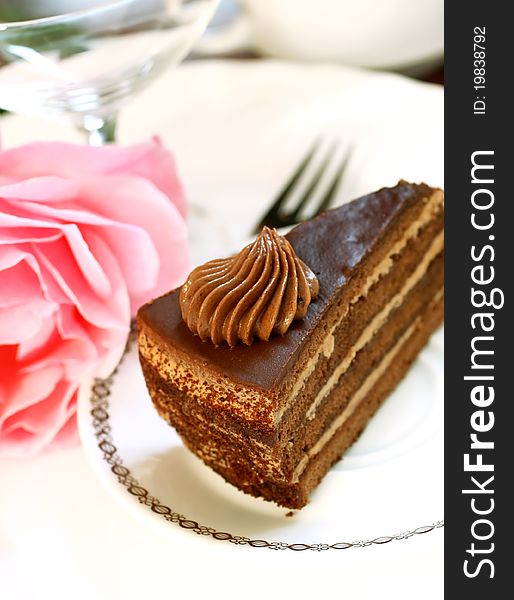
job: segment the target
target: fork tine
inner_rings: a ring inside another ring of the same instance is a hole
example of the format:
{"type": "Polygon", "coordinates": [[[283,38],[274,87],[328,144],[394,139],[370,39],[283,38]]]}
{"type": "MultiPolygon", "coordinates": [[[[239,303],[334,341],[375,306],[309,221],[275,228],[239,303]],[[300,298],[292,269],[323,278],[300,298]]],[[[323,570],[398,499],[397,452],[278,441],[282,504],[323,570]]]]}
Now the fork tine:
{"type": "Polygon", "coordinates": [[[290,213],[295,222],[299,220],[299,214],[307,202],[312,196],[328,166],[338,145],[337,141],[333,142],[322,163],[319,167],[316,173],[308,187],[299,201],[295,209],[290,213]]]}
{"type": "Polygon", "coordinates": [[[292,174],[290,178],[286,183],[269,209],[259,222],[254,231],[255,234],[259,233],[263,226],[268,224],[272,221],[279,221],[279,215],[281,206],[283,205],[291,192],[298,182],[308,165],[311,161],[320,144],[320,138],[317,138],[308,152],[292,174]]]}
{"type": "Polygon", "coordinates": [[[346,153],[336,174],[329,188],[323,197],[320,201],[315,211],[315,215],[319,214],[328,208],[331,204],[335,196],[340,184],[347,167],[353,148],[354,147],[350,146],[346,153]]]}

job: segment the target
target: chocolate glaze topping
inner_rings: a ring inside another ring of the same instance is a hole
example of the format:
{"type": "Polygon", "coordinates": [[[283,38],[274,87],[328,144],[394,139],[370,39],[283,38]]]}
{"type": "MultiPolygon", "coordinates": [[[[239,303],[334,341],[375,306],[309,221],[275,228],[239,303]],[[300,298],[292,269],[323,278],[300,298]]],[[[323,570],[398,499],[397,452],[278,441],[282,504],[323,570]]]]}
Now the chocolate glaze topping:
{"type": "Polygon", "coordinates": [[[216,346],[225,341],[233,348],[241,339],[248,346],[256,337],[267,342],[272,332],[284,335],[294,320],[304,319],[311,300],[317,296],[319,288],[317,278],[307,265],[299,259],[288,240],[277,234],[276,230],[264,227],[255,241],[244,248],[239,254],[223,259],[216,259],[194,269],[181,289],[180,302],[182,316],[189,329],[204,341],[210,339],[216,346]]]}
{"type": "Polygon", "coordinates": [[[174,351],[182,354],[214,372],[246,385],[269,390],[280,384],[289,371],[309,334],[321,320],[333,300],[369,253],[379,244],[386,230],[407,211],[413,210],[413,219],[423,205],[419,200],[429,198],[434,190],[425,184],[416,185],[402,181],[394,188],[385,188],[329,211],[294,228],[286,236],[301,260],[308,264],[319,280],[319,297],[310,306],[303,320],[293,322],[285,335],[273,337],[268,343],[257,339],[250,347],[239,343],[234,349],[225,344],[216,347],[211,343],[203,343],[199,337],[191,332],[182,318],[179,299],[180,289],[175,290],[142,307],[139,312],[139,318],[146,323],[163,342],[173,347],[174,351]]]}

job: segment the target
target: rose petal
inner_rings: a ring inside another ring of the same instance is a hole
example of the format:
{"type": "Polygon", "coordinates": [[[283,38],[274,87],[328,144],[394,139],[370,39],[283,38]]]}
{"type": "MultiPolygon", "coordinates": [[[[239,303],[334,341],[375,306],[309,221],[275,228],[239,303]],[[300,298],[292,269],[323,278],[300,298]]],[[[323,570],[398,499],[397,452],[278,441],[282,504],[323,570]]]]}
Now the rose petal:
{"type": "MultiPolygon", "coordinates": [[[[7,247],[0,247],[0,272],[11,268],[17,265],[22,261],[26,260],[30,263],[29,253],[27,253],[23,247],[5,246],[7,247]]],[[[34,261],[33,257],[31,261],[34,261]]]]}
{"type": "Polygon", "coordinates": [[[0,419],[2,414],[3,408],[10,396],[9,395],[10,388],[14,377],[14,373],[17,372],[17,346],[4,344],[5,345],[0,345],[0,419]]]}
{"type": "Polygon", "coordinates": [[[0,175],[9,173],[9,177],[26,178],[50,173],[64,177],[74,178],[97,174],[124,173],[138,175],[153,182],[176,206],[182,216],[186,216],[186,205],[173,158],[163,147],[159,139],[155,137],[152,141],[126,148],[110,145],[95,148],[58,142],[38,142],[3,151],[0,157],[0,175]]]}
{"type": "MultiPolygon", "coordinates": [[[[56,431],[62,426],[69,416],[67,402],[70,398],[63,397],[63,392],[70,392],[72,388],[76,388],[68,382],[61,380],[49,390],[48,394],[41,399],[45,401],[34,402],[22,409],[17,411],[8,418],[3,420],[2,429],[6,435],[15,428],[22,428],[35,434],[43,435],[47,433],[49,429],[56,431]]],[[[48,372],[47,369],[38,373],[48,372]]]]}
{"type": "MultiPolygon", "coordinates": [[[[114,177],[101,179],[94,178],[85,183],[81,191],[82,205],[81,210],[35,204],[26,202],[17,204],[18,212],[22,209],[30,209],[31,214],[41,216],[40,220],[31,220],[32,224],[48,228],[50,219],[55,228],[63,232],[75,252],[76,258],[86,277],[99,295],[108,296],[111,291],[107,280],[98,268],[94,255],[83,242],[83,236],[96,225],[95,231],[104,237],[116,253],[131,293],[144,294],[155,288],[159,270],[159,260],[155,247],[155,234],[165,228],[170,232],[176,230],[184,238],[181,242],[185,264],[189,265],[186,241],[185,224],[174,207],[153,185],[138,178],[114,177]],[[78,230],[77,225],[64,223],[68,221],[89,225],[78,230]],[[120,204],[121,210],[109,208],[112,204],[120,204]],[[109,191],[109,205],[106,205],[105,195],[109,191]],[[100,216],[102,212],[107,216],[100,216]]],[[[27,218],[19,214],[8,223],[4,222],[4,226],[24,226],[27,218]]]]}
{"type": "Polygon", "coordinates": [[[28,339],[37,333],[41,326],[42,321],[52,316],[56,309],[55,305],[42,299],[34,299],[29,303],[21,305],[4,308],[0,309],[0,321],[1,343],[6,344],[17,344],[28,339]]]}
{"type": "Polygon", "coordinates": [[[160,260],[160,271],[157,279],[152,286],[142,285],[141,274],[153,264],[146,258],[135,256],[131,246],[116,236],[114,230],[103,230],[103,235],[108,236],[109,244],[115,247],[125,279],[133,297],[131,304],[133,311],[149,299],[157,296],[172,288],[182,284],[189,271],[190,261],[187,239],[187,229],[182,218],[176,209],[168,203],[166,197],[147,182],[141,179],[123,176],[111,177],[114,184],[111,190],[110,202],[105,202],[105,198],[101,192],[102,186],[95,185],[94,181],[88,182],[84,188],[85,205],[89,210],[113,220],[133,224],[143,228],[150,235],[160,260]],[[144,205],[138,201],[138,196],[145,199],[144,205]]]}
{"type": "MultiPolygon", "coordinates": [[[[68,300],[45,270],[44,266],[40,265],[37,259],[30,250],[34,248],[27,244],[21,244],[16,247],[10,246],[0,246],[0,266],[5,267],[23,261],[30,267],[38,278],[41,287],[42,297],[51,304],[59,304],[68,300]]],[[[0,267],[0,281],[4,271],[0,267]]],[[[0,331],[0,344],[4,342],[0,331]]],[[[0,288],[0,296],[1,294],[1,286],[0,288]]]]}
{"type": "Polygon", "coordinates": [[[153,144],[148,144],[146,151],[142,150],[138,157],[133,160],[131,164],[127,164],[127,172],[140,176],[154,183],[168,198],[172,200],[182,217],[187,217],[187,206],[183,190],[177,175],[175,162],[173,156],[164,149],[159,138],[156,135],[153,140],[153,144]]]}
{"type": "MultiPolygon", "coordinates": [[[[37,371],[30,373],[22,373],[12,363],[8,373],[4,368],[0,396],[2,399],[2,411],[0,414],[0,430],[5,422],[5,421],[14,415],[38,403],[49,396],[55,388],[62,376],[62,368],[56,366],[37,371]]],[[[5,349],[2,353],[2,358],[8,361],[5,349]]]]}
{"type": "Polygon", "coordinates": [[[56,385],[53,391],[44,401],[30,407],[12,416],[4,425],[3,429],[0,429],[0,455],[9,456],[20,455],[20,447],[23,447],[23,454],[36,454],[51,443],[76,412],[76,395],[77,385],[63,381],[56,385]]]}
{"type": "Polygon", "coordinates": [[[80,182],[55,176],[33,177],[17,182],[8,184],[0,185],[0,197],[12,200],[22,200],[43,201],[53,203],[57,203],[76,198],[80,189],[80,182]]]}
{"type": "Polygon", "coordinates": [[[108,262],[109,252],[106,247],[103,258],[110,271],[108,277],[117,281],[113,285],[113,293],[107,298],[100,298],[94,292],[80,270],[74,264],[74,258],[68,245],[62,240],[58,240],[49,244],[39,245],[35,248],[35,254],[40,262],[44,265],[69,301],[75,305],[83,318],[98,327],[107,328],[125,326],[130,317],[128,296],[123,280],[118,275],[115,260],[112,256],[108,262]]]}
{"type": "MultiPolygon", "coordinates": [[[[79,318],[74,307],[70,306],[63,306],[60,312],[55,315],[55,322],[51,322],[52,330],[37,348],[33,349],[31,354],[23,360],[19,350],[17,356],[22,366],[21,373],[27,373],[53,366],[60,366],[63,371],[63,377],[71,381],[81,378],[84,369],[83,364],[96,363],[103,358],[106,353],[104,349],[96,346],[85,328],[81,328],[77,322],[79,318]]],[[[112,343],[120,343],[114,333],[109,332],[107,335],[112,339],[112,343]]]]}
{"type": "Polygon", "coordinates": [[[62,236],[62,232],[54,229],[48,229],[40,227],[35,228],[23,227],[19,227],[15,228],[0,228],[0,250],[4,247],[34,242],[35,243],[55,240],[62,236]]]}
{"type": "Polygon", "coordinates": [[[76,412],[74,409],[67,422],[61,427],[52,441],[52,447],[61,449],[62,450],[75,447],[81,442],[78,434],[76,412]]]}
{"type": "MultiPolygon", "coordinates": [[[[31,302],[34,298],[43,299],[40,282],[36,274],[23,258],[23,253],[18,253],[19,261],[11,267],[6,268],[8,255],[0,256],[0,284],[1,288],[0,299],[0,309],[14,306],[19,304],[31,302]]],[[[15,256],[11,255],[12,259],[15,256]]]]}
{"type": "Polygon", "coordinates": [[[55,319],[58,315],[58,314],[53,317],[42,321],[40,329],[30,338],[19,343],[18,342],[16,357],[18,362],[22,365],[30,364],[30,361],[37,361],[38,356],[46,354],[54,336],[56,328],[55,319]]]}

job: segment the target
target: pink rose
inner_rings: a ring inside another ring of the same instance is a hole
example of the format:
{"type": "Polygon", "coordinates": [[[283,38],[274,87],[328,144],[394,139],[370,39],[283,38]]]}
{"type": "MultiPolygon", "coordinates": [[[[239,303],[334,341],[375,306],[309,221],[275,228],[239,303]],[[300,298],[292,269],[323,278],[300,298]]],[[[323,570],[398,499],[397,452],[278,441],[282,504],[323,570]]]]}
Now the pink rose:
{"type": "Polygon", "coordinates": [[[105,376],[114,368],[123,350],[131,319],[140,304],[181,283],[189,270],[184,198],[172,156],[156,140],[128,148],[112,146],[97,148],[53,142],[31,144],[0,152],[0,454],[36,453],[52,443],[69,443],[76,439],[76,392],[81,382],[92,375],[105,376]]]}

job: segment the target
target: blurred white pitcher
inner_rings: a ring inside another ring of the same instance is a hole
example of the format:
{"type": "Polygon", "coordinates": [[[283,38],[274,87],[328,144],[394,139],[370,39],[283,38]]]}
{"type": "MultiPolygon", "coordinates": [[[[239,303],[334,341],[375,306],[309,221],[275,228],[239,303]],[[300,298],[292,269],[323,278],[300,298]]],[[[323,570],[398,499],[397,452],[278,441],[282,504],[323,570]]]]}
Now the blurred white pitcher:
{"type": "Polygon", "coordinates": [[[242,10],[229,25],[218,28],[202,39],[196,47],[198,52],[210,54],[225,54],[244,49],[254,49],[267,55],[303,60],[335,61],[349,65],[380,69],[409,70],[440,61],[443,54],[443,0],[238,0],[242,10]]]}

